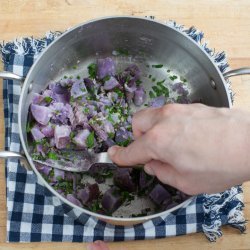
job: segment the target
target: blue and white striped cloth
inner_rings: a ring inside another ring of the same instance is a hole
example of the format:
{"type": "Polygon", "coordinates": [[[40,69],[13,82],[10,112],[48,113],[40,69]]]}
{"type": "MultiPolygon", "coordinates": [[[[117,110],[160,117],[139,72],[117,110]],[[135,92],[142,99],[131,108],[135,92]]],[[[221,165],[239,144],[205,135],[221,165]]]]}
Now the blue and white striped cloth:
{"type": "MultiPolygon", "coordinates": [[[[242,210],[244,206],[241,186],[234,187],[227,191],[219,194],[211,195],[200,195],[189,205],[165,217],[160,217],[142,224],[131,227],[113,226],[97,220],[87,214],[84,218],[85,223],[83,224],[70,216],[70,208],[67,214],[63,213],[62,206],[58,200],[58,206],[52,206],[51,199],[58,199],[36,181],[38,180],[31,170],[27,172],[17,161],[9,160],[6,163],[7,202],[7,242],[32,242],[61,241],[78,242],[99,240],[110,241],[138,240],[159,238],[199,232],[204,232],[210,241],[214,241],[223,234],[220,229],[221,225],[229,224],[243,232],[245,231],[245,221],[242,210]]],[[[26,76],[31,66],[38,56],[46,46],[59,36],[60,32],[53,33],[49,32],[44,39],[25,38],[1,45],[2,56],[5,70],[24,76],[26,76]]],[[[21,89],[19,82],[8,80],[4,80],[3,88],[4,106],[5,136],[5,150],[17,151],[21,150],[17,121],[18,104],[21,89]]],[[[186,29],[182,26],[178,25],[174,22],[170,22],[169,24],[182,31],[195,40],[214,60],[222,72],[228,68],[224,53],[215,53],[207,47],[207,43],[202,43],[203,33],[198,31],[194,28],[186,29]]]]}

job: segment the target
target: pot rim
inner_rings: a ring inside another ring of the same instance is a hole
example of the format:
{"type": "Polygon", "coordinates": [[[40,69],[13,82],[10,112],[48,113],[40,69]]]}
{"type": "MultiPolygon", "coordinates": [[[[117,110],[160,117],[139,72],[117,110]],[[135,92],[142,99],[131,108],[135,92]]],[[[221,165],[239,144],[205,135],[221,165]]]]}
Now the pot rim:
{"type": "Polygon", "coordinates": [[[81,23],[70,28],[66,31],[59,37],[52,42],[39,56],[35,62],[30,69],[27,75],[22,88],[19,102],[18,111],[18,125],[21,143],[26,157],[32,169],[43,184],[50,192],[72,208],[80,210],[81,212],[95,217],[102,220],[107,220],[112,223],[112,221],[117,222],[137,222],[139,223],[145,221],[162,216],[166,216],[167,214],[172,212],[180,208],[188,205],[196,196],[193,196],[176,206],[170,209],[166,210],[162,212],[147,216],[138,217],[132,218],[126,218],[114,217],[100,214],[92,212],[84,208],[78,206],[72,203],[62,196],[53,188],[49,185],[36,168],[30,155],[23,136],[22,131],[21,122],[21,118],[22,108],[20,104],[23,103],[24,96],[24,92],[27,91],[25,86],[28,84],[31,73],[34,67],[39,64],[40,58],[56,43],[64,36],[76,29],[82,26],[90,24],[95,22],[104,20],[108,19],[125,18],[141,20],[157,23],[157,24],[166,26],[171,29],[180,34],[185,38],[192,42],[210,61],[214,66],[223,82],[228,99],[230,109],[232,106],[232,102],[228,88],[226,87],[226,83],[222,73],[212,59],[202,48],[199,44],[192,39],[186,34],[165,23],[151,19],[143,17],[128,16],[124,15],[118,16],[107,16],[99,18],[92,19],[88,21],[81,23]]]}

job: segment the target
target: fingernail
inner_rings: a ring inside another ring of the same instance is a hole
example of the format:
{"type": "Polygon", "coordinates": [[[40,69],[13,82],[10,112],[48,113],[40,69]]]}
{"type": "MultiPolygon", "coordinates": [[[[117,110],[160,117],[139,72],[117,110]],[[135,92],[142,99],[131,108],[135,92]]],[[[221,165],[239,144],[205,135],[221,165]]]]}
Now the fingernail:
{"type": "Polygon", "coordinates": [[[155,175],[154,171],[153,170],[150,166],[145,165],[144,167],[144,171],[148,174],[151,175],[155,175]]]}
{"type": "Polygon", "coordinates": [[[93,246],[91,246],[95,243],[88,243],[86,247],[87,250],[94,250],[93,246]]]}
{"type": "Polygon", "coordinates": [[[110,148],[109,147],[108,152],[109,156],[111,156],[111,157],[115,155],[117,151],[117,146],[114,146],[110,148]]]}

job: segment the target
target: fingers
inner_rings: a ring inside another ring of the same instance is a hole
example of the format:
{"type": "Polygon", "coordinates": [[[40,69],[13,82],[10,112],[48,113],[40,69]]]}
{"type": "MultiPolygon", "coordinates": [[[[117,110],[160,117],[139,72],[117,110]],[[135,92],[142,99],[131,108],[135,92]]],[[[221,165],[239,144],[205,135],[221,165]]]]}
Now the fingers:
{"type": "Polygon", "coordinates": [[[108,152],[109,156],[113,162],[120,166],[132,166],[138,164],[143,164],[148,162],[152,159],[149,144],[150,146],[150,143],[147,135],[145,134],[130,144],[129,146],[125,147],[114,146],[110,148],[109,148],[108,152]]]}
{"type": "Polygon", "coordinates": [[[150,129],[159,121],[160,117],[160,108],[146,108],[148,109],[144,109],[134,114],[132,122],[132,126],[134,137],[137,138],[150,129]]]}
{"type": "Polygon", "coordinates": [[[174,187],[179,188],[177,187],[178,181],[177,183],[178,176],[178,172],[170,165],[169,164],[154,160],[153,160],[146,164],[145,164],[144,168],[145,172],[151,175],[155,175],[162,183],[167,184],[174,187]]]}
{"type": "Polygon", "coordinates": [[[89,243],[87,246],[87,250],[109,250],[109,248],[107,244],[102,241],[96,241],[92,243],[89,243]]]}

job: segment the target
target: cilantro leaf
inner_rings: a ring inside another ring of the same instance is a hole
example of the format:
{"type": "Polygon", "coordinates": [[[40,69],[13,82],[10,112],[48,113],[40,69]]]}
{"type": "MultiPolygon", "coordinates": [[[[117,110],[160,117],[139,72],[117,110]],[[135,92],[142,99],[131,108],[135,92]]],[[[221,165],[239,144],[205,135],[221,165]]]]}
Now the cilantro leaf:
{"type": "Polygon", "coordinates": [[[93,63],[88,66],[88,71],[90,78],[94,79],[96,77],[97,69],[97,64],[93,63]]]}
{"type": "Polygon", "coordinates": [[[94,146],[94,140],[95,136],[94,138],[94,132],[91,132],[88,136],[86,140],[86,144],[88,148],[93,148],[94,146]]]}
{"type": "Polygon", "coordinates": [[[53,152],[49,152],[48,154],[48,158],[52,159],[53,160],[58,160],[58,158],[57,154],[53,152]]]}

